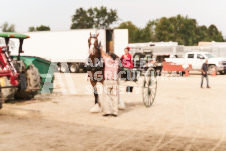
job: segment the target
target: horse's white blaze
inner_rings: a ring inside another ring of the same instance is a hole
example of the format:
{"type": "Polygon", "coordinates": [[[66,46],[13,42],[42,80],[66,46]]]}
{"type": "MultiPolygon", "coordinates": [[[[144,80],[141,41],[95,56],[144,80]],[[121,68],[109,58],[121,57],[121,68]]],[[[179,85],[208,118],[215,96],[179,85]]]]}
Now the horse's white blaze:
{"type": "Polygon", "coordinates": [[[90,43],[89,53],[93,55],[94,53],[94,49],[95,39],[93,38],[91,38],[90,43]]]}
{"type": "Polygon", "coordinates": [[[93,55],[94,53],[94,45],[90,45],[89,53],[93,55]]]}

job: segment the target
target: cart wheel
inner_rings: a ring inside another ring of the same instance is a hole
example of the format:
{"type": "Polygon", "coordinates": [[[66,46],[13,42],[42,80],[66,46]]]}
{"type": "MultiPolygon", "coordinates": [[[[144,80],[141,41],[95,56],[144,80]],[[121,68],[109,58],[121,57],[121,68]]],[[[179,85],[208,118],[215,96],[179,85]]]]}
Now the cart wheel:
{"type": "Polygon", "coordinates": [[[151,107],[151,106],[153,103],[155,99],[157,87],[157,78],[155,70],[152,68],[150,68],[146,71],[144,79],[142,94],[143,92],[143,102],[146,107],[151,107]]]}

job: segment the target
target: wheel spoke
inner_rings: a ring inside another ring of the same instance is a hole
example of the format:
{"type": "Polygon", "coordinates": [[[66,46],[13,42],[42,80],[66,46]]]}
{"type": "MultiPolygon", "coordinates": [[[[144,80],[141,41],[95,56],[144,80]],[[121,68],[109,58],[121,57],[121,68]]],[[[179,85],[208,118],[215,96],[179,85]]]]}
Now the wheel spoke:
{"type": "Polygon", "coordinates": [[[152,102],[152,97],[150,97],[149,102],[149,104],[147,105],[151,106],[152,102]]]}
{"type": "Polygon", "coordinates": [[[146,105],[149,106],[150,99],[150,95],[146,95],[148,96],[147,100],[146,105]]]}
{"type": "Polygon", "coordinates": [[[154,94],[152,95],[151,96],[151,97],[154,103],[155,94],[154,94]]]}
{"type": "Polygon", "coordinates": [[[146,104],[147,107],[149,107],[151,102],[151,98],[150,95],[146,104]]]}
{"type": "Polygon", "coordinates": [[[150,89],[156,89],[156,85],[152,85],[154,86],[149,86],[150,89]]]}
{"type": "Polygon", "coordinates": [[[148,107],[150,106],[151,100],[151,92],[149,95],[149,91],[150,91],[148,88],[146,95],[145,105],[148,107]]]}
{"type": "Polygon", "coordinates": [[[156,95],[155,94],[155,91],[151,90],[152,94],[156,95]]]}
{"type": "Polygon", "coordinates": [[[147,104],[148,98],[150,96],[146,95],[145,96],[144,100],[145,106],[147,104]]]}
{"type": "Polygon", "coordinates": [[[143,94],[144,96],[148,95],[148,91],[144,91],[143,94]]]}
{"type": "Polygon", "coordinates": [[[155,99],[156,93],[156,88],[155,90],[150,90],[152,91],[153,101],[155,99]]]}

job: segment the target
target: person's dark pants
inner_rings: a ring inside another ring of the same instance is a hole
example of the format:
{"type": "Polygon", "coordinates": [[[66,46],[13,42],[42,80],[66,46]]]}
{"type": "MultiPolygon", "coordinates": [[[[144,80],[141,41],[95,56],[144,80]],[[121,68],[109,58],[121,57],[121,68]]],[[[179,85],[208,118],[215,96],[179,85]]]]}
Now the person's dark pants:
{"type": "Polygon", "coordinates": [[[207,86],[209,86],[208,75],[204,76],[205,75],[202,75],[201,82],[201,88],[203,85],[203,79],[206,78],[207,86]]]}

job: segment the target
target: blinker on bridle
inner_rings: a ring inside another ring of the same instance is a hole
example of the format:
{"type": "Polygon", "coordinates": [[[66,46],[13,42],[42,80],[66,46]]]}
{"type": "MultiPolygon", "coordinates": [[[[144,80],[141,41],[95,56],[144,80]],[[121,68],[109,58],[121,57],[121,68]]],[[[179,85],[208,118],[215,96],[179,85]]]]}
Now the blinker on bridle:
{"type": "Polygon", "coordinates": [[[92,34],[91,36],[90,34],[90,38],[97,38],[96,34],[92,34]]]}

